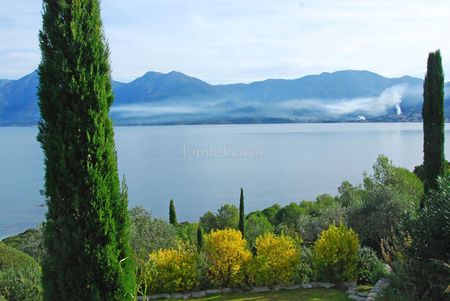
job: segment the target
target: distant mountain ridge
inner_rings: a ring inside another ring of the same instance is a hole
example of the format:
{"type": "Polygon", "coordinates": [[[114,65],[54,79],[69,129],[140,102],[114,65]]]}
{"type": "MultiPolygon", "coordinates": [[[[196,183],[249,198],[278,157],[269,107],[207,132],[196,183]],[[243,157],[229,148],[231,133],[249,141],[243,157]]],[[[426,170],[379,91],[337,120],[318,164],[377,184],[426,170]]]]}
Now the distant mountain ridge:
{"type": "MultiPolygon", "coordinates": [[[[376,121],[420,121],[423,79],[406,76],[398,78],[389,78],[367,71],[346,70],[330,73],[326,72],[290,80],[282,79],[271,79],[245,84],[212,85],[199,79],[174,71],[167,73],[149,72],[129,83],[112,82],[115,100],[111,111],[111,115],[116,124],[190,124],[213,123],[257,123],[280,122],[332,122],[369,120],[376,121]]],[[[17,80],[0,80],[0,125],[16,125],[36,124],[40,118],[36,97],[39,74],[35,71],[17,80]]],[[[450,83],[446,83],[446,92],[450,92],[450,83]]]]}

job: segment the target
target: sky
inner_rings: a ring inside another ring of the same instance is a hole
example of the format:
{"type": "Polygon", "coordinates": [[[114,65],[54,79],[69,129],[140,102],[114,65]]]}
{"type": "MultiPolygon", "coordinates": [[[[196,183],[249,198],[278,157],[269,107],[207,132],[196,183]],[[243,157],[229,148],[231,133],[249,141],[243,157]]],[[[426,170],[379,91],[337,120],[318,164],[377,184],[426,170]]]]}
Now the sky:
{"type": "MultiPolygon", "coordinates": [[[[445,72],[450,75],[450,1],[444,0],[234,0],[102,0],[102,14],[106,36],[110,46],[113,79],[127,83],[149,71],[168,72],[174,70],[182,72],[214,84],[249,82],[271,78],[296,78],[307,75],[348,69],[369,70],[390,77],[407,75],[422,77],[426,70],[426,61],[428,52],[441,48],[445,72]]],[[[37,36],[41,25],[42,3],[38,0],[0,0],[0,78],[17,79],[35,70],[41,60],[37,36]]]]}

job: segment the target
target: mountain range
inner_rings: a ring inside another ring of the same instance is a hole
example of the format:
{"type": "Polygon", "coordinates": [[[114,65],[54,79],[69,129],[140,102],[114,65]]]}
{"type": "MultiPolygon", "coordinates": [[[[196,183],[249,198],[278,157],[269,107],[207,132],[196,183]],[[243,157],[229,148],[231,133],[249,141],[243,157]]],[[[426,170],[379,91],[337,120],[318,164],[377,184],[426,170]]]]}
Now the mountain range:
{"type": "MultiPolygon", "coordinates": [[[[199,79],[174,71],[168,73],[150,72],[128,83],[112,82],[115,100],[111,109],[111,116],[116,124],[129,125],[155,124],[252,123],[317,122],[384,121],[419,121],[421,117],[423,79],[407,76],[396,78],[388,78],[369,71],[346,70],[307,76],[292,80],[272,79],[245,84],[212,85],[199,79]]],[[[35,71],[17,80],[0,80],[0,125],[29,125],[36,124],[40,118],[37,100],[38,73],[35,71]]],[[[450,82],[445,85],[446,95],[450,95],[450,82]]],[[[450,113],[448,109],[448,101],[446,101],[446,112],[450,113]]]]}

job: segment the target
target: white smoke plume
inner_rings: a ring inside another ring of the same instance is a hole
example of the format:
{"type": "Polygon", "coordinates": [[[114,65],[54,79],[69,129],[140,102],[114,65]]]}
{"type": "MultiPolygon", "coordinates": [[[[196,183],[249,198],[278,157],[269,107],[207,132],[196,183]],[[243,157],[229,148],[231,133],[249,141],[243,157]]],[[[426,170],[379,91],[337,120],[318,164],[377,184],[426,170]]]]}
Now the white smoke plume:
{"type": "Polygon", "coordinates": [[[310,109],[323,112],[329,115],[338,116],[356,113],[371,115],[375,115],[386,114],[390,109],[395,108],[398,115],[402,114],[400,105],[402,101],[402,96],[406,90],[406,85],[397,85],[385,89],[379,96],[362,98],[348,99],[340,99],[332,101],[316,100],[302,100],[288,101],[281,104],[286,109],[295,109],[299,110],[304,109],[310,109]]]}

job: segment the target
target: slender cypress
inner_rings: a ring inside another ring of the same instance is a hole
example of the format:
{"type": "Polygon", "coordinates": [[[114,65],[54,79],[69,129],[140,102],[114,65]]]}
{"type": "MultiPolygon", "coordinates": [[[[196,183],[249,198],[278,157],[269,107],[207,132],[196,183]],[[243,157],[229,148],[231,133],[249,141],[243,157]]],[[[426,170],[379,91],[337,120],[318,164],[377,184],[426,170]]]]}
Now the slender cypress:
{"type": "Polygon", "coordinates": [[[177,217],[176,212],[176,211],[173,199],[171,201],[170,199],[169,212],[169,220],[170,224],[174,225],[174,226],[178,225],[177,217]]]}
{"type": "Polygon", "coordinates": [[[45,168],[45,193],[48,209],[44,231],[45,244],[47,255],[43,263],[44,300],[88,300],[92,301],[107,300],[134,300],[135,284],[134,268],[130,257],[129,234],[126,188],[121,193],[112,122],[108,114],[113,98],[110,73],[109,50],[104,37],[99,0],[43,0],[43,27],[39,34],[42,59],[39,69],[40,80],[38,93],[41,115],[38,138],[44,152],[45,168]]]}
{"type": "Polygon", "coordinates": [[[245,221],[244,202],[244,195],[242,187],[241,189],[240,196],[239,215],[239,229],[241,233],[243,238],[244,238],[245,230],[245,221]]]}
{"type": "Polygon", "coordinates": [[[204,234],[203,227],[202,229],[201,225],[198,225],[197,232],[197,251],[199,252],[203,250],[204,246],[204,242],[203,238],[204,234]]]}
{"type": "MultiPolygon", "coordinates": [[[[424,91],[423,96],[424,100],[422,112],[424,137],[424,166],[425,180],[424,182],[426,194],[432,189],[437,188],[437,178],[444,175],[445,169],[444,142],[444,72],[443,72],[441,55],[439,49],[437,51],[429,54],[427,65],[427,72],[424,83],[424,91]]],[[[425,206],[422,201],[421,207],[425,206]]]]}

